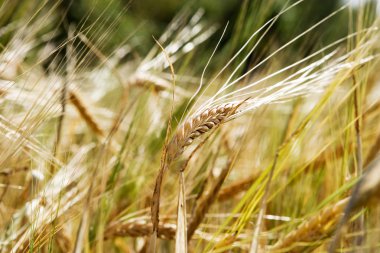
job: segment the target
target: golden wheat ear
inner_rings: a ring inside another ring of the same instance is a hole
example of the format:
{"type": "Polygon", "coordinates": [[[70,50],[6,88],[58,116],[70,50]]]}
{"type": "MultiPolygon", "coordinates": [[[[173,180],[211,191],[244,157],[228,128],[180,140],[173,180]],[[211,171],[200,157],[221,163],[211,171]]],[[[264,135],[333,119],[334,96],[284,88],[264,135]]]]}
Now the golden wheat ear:
{"type": "Polygon", "coordinates": [[[238,102],[225,103],[218,106],[207,108],[200,112],[188,118],[177,130],[175,134],[169,143],[167,148],[168,160],[169,163],[179,157],[183,152],[185,148],[193,143],[193,141],[202,135],[209,132],[227,121],[231,120],[237,112],[238,108],[242,106],[249,98],[238,102]]]}
{"type": "Polygon", "coordinates": [[[283,252],[300,253],[320,245],[320,243],[315,243],[324,239],[333,233],[336,224],[338,223],[339,219],[343,214],[344,206],[348,203],[348,199],[346,198],[322,210],[317,214],[301,224],[297,229],[292,231],[277,241],[273,246],[268,249],[269,252],[283,252]],[[313,246],[310,247],[309,243],[314,243],[313,246]]]}

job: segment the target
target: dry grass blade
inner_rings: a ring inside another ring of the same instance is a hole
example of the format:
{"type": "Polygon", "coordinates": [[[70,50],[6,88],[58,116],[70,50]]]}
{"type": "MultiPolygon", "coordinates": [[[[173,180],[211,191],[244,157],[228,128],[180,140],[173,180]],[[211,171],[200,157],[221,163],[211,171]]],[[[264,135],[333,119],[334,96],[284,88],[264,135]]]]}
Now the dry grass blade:
{"type": "Polygon", "coordinates": [[[376,139],[372,146],[371,146],[369,151],[365,159],[365,161],[364,165],[366,166],[370,164],[376,157],[380,149],[380,134],[379,134],[376,139]]]}
{"type": "Polygon", "coordinates": [[[58,231],[55,237],[55,242],[56,240],[57,245],[61,251],[62,252],[72,252],[73,245],[72,244],[72,240],[69,235],[67,231],[63,228],[62,229],[58,231]]]}
{"type": "Polygon", "coordinates": [[[80,222],[78,231],[77,232],[75,244],[74,248],[73,253],[81,253],[84,246],[86,242],[86,238],[85,237],[88,230],[88,227],[90,223],[88,207],[86,207],[81,218],[81,222],[80,222]]]}
{"type": "Polygon", "coordinates": [[[239,194],[249,189],[249,188],[252,184],[258,177],[260,173],[258,172],[254,174],[231,184],[225,187],[220,190],[217,199],[219,201],[224,201],[230,199],[239,194]]]}
{"type": "Polygon", "coordinates": [[[184,177],[184,172],[180,170],[179,181],[179,191],[178,200],[177,221],[176,239],[175,248],[175,252],[178,253],[187,253],[187,241],[186,208],[185,186],[184,177]]]}
{"type": "Polygon", "coordinates": [[[260,232],[262,228],[262,222],[266,211],[269,192],[272,181],[273,175],[276,168],[277,163],[281,146],[280,146],[279,150],[276,153],[274,161],[268,176],[268,179],[266,183],[265,188],[264,194],[261,200],[261,204],[260,211],[259,211],[256,223],[253,235],[253,239],[251,243],[250,252],[251,253],[255,253],[259,251],[257,250],[261,250],[259,243],[259,238],[260,232]]]}
{"type": "MultiPolygon", "coordinates": [[[[353,76],[353,84],[355,89],[353,94],[354,98],[354,105],[355,125],[354,123],[356,142],[356,167],[355,165],[356,171],[355,175],[361,176],[363,172],[363,165],[362,142],[362,118],[359,106],[360,98],[359,93],[360,95],[360,83],[357,84],[355,73],[353,76]]],[[[357,231],[361,231],[365,230],[365,225],[364,214],[361,214],[357,221],[355,221],[354,227],[357,231]]],[[[363,243],[364,239],[364,235],[360,235],[356,240],[355,246],[359,246],[360,247],[363,243]]]]}

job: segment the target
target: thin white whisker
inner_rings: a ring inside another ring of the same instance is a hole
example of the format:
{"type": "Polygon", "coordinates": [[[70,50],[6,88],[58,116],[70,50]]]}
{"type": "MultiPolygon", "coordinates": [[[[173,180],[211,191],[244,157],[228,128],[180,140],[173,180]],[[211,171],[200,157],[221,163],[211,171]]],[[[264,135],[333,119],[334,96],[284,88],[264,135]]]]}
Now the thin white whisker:
{"type": "Polygon", "coordinates": [[[204,91],[202,92],[201,96],[203,96],[207,90],[214,82],[230,65],[240,54],[249,44],[255,36],[259,34],[263,29],[272,23],[274,19],[278,18],[280,16],[284,13],[291,9],[297,5],[304,1],[305,0],[300,0],[298,1],[282,11],[274,17],[269,20],[252,34],[249,38],[244,44],[238,51],[238,52],[234,54],[234,55],[227,63],[211,80],[204,91]]]}
{"type": "Polygon", "coordinates": [[[223,88],[218,91],[214,96],[215,97],[225,90],[241,80],[249,74],[255,70],[271,58],[284,49],[293,43],[313,30],[317,27],[331,18],[341,11],[348,7],[345,5],[340,8],[321,20],[288,42],[286,43],[267,57],[245,73],[231,83],[227,85],[223,85],[223,88]]]}
{"type": "MultiPolygon", "coordinates": [[[[218,42],[211,55],[207,62],[205,67],[202,72],[201,76],[200,83],[197,90],[196,91],[190,99],[186,106],[186,109],[183,111],[187,111],[188,107],[201,90],[203,86],[203,82],[205,73],[212,59],[215,54],[217,49],[219,46],[222,39],[223,38],[226,31],[229,23],[227,21],[227,23],[218,42]]],[[[180,121],[182,121],[184,115],[183,114],[180,121]]]]}

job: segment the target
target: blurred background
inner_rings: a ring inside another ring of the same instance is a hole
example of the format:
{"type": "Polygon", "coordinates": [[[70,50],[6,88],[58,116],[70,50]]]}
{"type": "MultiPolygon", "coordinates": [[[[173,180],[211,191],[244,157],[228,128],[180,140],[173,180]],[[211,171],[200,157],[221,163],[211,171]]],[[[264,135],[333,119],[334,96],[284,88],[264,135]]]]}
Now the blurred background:
{"type": "MultiPolygon", "coordinates": [[[[1,0],[0,19],[0,44],[4,49],[15,31],[23,28],[17,24],[33,21],[38,15],[46,17],[40,33],[52,48],[56,48],[66,40],[70,26],[82,31],[97,47],[105,55],[109,55],[122,46],[128,44],[133,54],[127,57],[137,58],[147,54],[154,44],[153,37],[159,38],[176,15],[193,15],[198,9],[203,11],[202,21],[206,27],[214,26],[219,29],[202,46],[202,55],[209,55],[215,46],[221,35],[222,28],[229,24],[219,50],[223,52],[223,58],[227,58],[243,44],[251,34],[269,19],[281,11],[285,5],[283,0],[264,0],[246,1],[226,0],[222,1],[214,0],[198,0],[190,1],[168,0],[150,0],[138,1],[116,0],[68,0],[56,1],[18,0],[1,0]]],[[[336,10],[342,5],[347,3],[342,0],[330,0],[326,1],[314,0],[308,0],[280,17],[269,32],[271,46],[283,44],[336,10]]],[[[332,21],[318,27],[307,40],[295,44],[288,50],[297,50],[297,56],[302,57],[311,51],[347,34],[347,11],[335,16],[332,21]]],[[[373,15],[367,15],[369,20],[374,18],[376,7],[376,1],[366,1],[366,5],[373,15]]],[[[251,58],[255,61],[260,60],[266,53],[266,45],[260,45],[260,55],[252,55],[251,58]]],[[[53,54],[47,61],[47,65],[58,55],[53,54]]],[[[85,50],[84,46],[76,45],[77,50],[85,50]]],[[[208,57],[200,57],[200,63],[208,57]]],[[[352,6],[359,1],[353,1],[352,6]]],[[[37,48],[46,45],[42,43],[37,48]]],[[[84,43],[76,40],[77,44],[84,43]]],[[[29,54],[29,58],[34,56],[29,54]]],[[[296,1],[287,1],[291,3],[296,1]]]]}

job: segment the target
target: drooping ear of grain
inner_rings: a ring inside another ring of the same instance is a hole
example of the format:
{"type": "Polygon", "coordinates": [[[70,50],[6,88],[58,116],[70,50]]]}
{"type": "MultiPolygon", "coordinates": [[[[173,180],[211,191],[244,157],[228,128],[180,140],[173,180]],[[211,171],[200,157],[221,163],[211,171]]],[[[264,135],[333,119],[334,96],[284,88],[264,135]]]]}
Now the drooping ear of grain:
{"type": "Polygon", "coordinates": [[[207,109],[185,121],[183,125],[177,129],[176,133],[173,137],[164,151],[164,159],[162,162],[162,166],[156,179],[155,186],[152,198],[151,213],[153,227],[152,230],[153,237],[157,233],[159,222],[159,212],[161,189],[164,173],[170,165],[173,160],[183,153],[185,147],[190,145],[196,138],[211,130],[227,120],[231,116],[234,114],[241,104],[245,102],[245,100],[240,103],[229,103],[220,105],[213,108],[207,109]]]}
{"type": "Polygon", "coordinates": [[[98,135],[102,137],[106,136],[103,130],[99,125],[92,114],[89,111],[87,107],[81,98],[76,91],[70,89],[69,94],[69,99],[71,103],[75,106],[81,116],[92,131],[98,135]]]}
{"type": "Polygon", "coordinates": [[[192,143],[195,139],[204,134],[210,131],[214,128],[227,120],[231,116],[235,113],[237,108],[242,104],[240,103],[227,103],[210,109],[206,109],[202,112],[196,115],[191,117],[182,124],[178,129],[169,144],[167,149],[168,151],[168,162],[172,161],[176,158],[183,153],[184,149],[192,143]]]}
{"type": "MultiPolygon", "coordinates": [[[[369,204],[374,200],[378,198],[380,189],[380,156],[365,170],[366,172],[359,181],[354,189],[351,197],[344,199],[333,205],[324,209],[317,215],[305,222],[296,229],[281,239],[270,248],[270,252],[304,252],[305,248],[308,247],[306,243],[316,242],[332,235],[338,225],[338,235],[340,229],[349,218],[354,210],[369,204]]],[[[337,242],[338,237],[333,242],[329,252],[334,252],[337,242]]],[[[319,244],[313,243],[314,247],[319,244]]]]}
{"type": "Polygon", "coordinates": [[[280,252],[299,253],[303,252],[307,249],[311,250],[308,243],[313,245],[313,248],[321,244],[315,243],[327,237],[332,234],[339,219],[343,214],[344,207],[348,203],[348,199],[343,199],[335,204],[324,209],[319,213],[303,223],[295,230],[286,235],[277,242],[270,248],[269,252],[280,252]]]}
{"type": "MultiPolygon", "coordinates": [[[[152,227],[152,223],[149,223],[144,220],[136,220],[134,221],[126,222],[124,223],[116,222],[108,226],[104,234],[104,239],[107,240],[112,239],[116,237],[127,237],[125,236],[134,237],[143,237],[151,235],[152,227]]],[[[176,228],[175,224],[170,224],[166,223],[164,224],[160,224],[158,228],[158,232],[157,237],[164,239],[171,240],[175,238],[176,228]]]]}

